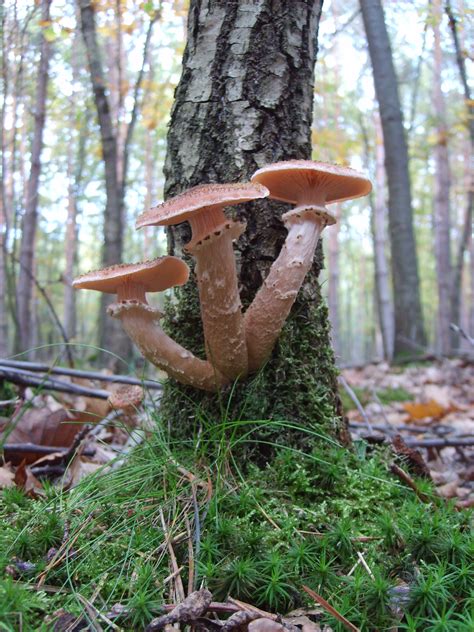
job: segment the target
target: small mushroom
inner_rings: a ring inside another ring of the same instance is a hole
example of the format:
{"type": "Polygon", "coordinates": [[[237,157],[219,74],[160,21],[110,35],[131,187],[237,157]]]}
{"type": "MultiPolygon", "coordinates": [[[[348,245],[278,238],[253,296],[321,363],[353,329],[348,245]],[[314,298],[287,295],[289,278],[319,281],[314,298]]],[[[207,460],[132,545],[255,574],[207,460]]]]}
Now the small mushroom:
{"type": "Polygon", "coordinates": [[[247,375],[247,350],[242,312],[238,286],[235,257],[232,244],[241,234],[245,228],[245,224],[228,219],[223,212],[223,207],[266,197],[269,191],[261,184],[245,183],[230,184],[211,184],[194,187],[142,214],[137,221],[137,228],[153,225],[171,225],[189,221],[192,229],[192,239],[184,248],[196,258],[196,271],[207,356],[216,369],[231,380],[247,375]]]}
{"type": "Polygon", "coordinates": [[[165,256],[146,262],[134,264],[120,264],[82,275],[73,281],[73,286],[77,289],[91,289],[117,295],[117,302],[109,306],[108,311],[111,316],[120,319],[125,330],[144,356],[156,366],[181,383],[209,391],[215,391],[228,381],[208,362],[199,359],[164,333],[159,323],[162,314],[147,303],[146,292],[162,291],[176,285],[183,285],[188,280],[189,269],[185,262],[175,257],[165,256]]]}
{"type": "Polygon", "coordinates": [[[282,216],[288,233],[282,249],[244,317],[249,358],[249,372],[258,370],[269,357],[308,271],[311,267],[316,247],[322,230],[327,226],[335,223],[337,219],[327,210],[326,205],[366,195],[371,191],[371,182],[353,169],[325,163],[302,160],[292,160],[275,163],[261,168],[250,179],[267,187],[270,192],[270,198],[293,204],[296,206],[282,216]]]}

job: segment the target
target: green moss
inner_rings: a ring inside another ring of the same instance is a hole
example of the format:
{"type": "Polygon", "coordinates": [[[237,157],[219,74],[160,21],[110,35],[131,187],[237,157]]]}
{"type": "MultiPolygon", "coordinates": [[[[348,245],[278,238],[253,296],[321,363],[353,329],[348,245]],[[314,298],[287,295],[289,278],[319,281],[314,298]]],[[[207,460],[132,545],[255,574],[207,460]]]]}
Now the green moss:
{"type": "MultiPolygon", "coordinates": [[[[337,392],[337,373],[329,337],[329,328],[326,305],[318,295],[312,303],[297,301],[268,363],[255,375],[242,382],[238,382],[216,396],[179,385],[170,380],[166,383],[161,405],[161,415],[168,421],[174,439],[190,438],[190,431],[197,432],[199,426],[218,426],[230,420],[256,420],[263,419],[296,422],[300,425],[346,441],[345,427],[340,414],[340,404],[337,392]]],[[[168,332],[180,343],[201,354],[203,350],[202,332],[186,325],[199,308],[197,294],[191,291],[178,296],[178,306],[172,305],[168,312],[168,332]]],[[[305,445],[306,437],[296,430],[277,434],[261,428],[254,440],[271,442],[275,441],[301,447],[305,445]]],[[[265,458],[266,453],[261,442],[260,447],[265,458]]]]}
{"type": "MultiPolygon", "coordinates": [[[[473,545],[469,512],[458,512],[433,494],[433,503],[424,504],[387,471],[388,449],[345,451],[330,438],[309,436],[304,453],[291,446],[275,448],[271,462],[242,464],[236,450],[243,441],[228,424],[215,444],[228,448],[212,460],[205,460],[197,447],[173,446],[164,441],[162,427],[133,453],[127,463],[119,469],[85,479],[69,493],[50,490],[48,499],[29,499],[8,490],[0,495],[0,517],[4,526],[0,533],[0,621],[5,624],[19,611],[28,623],[60,608],[80,615],[84,610],[77,593],[89,599],[99,585],[104,612],[117,602],[127,607],[127,615],[115,622],[125,630],[141,629],[161,611],[161,604],[168,599],[169,586],[163,582],[170,572],[160,511],[173,536],[186,532],[185,515],[195,530],[199,514],[199,538],[193,545],[198,584],[202,578],[218,599],[224,599],[228,593],[279,613],[311,603],[300,588],[303,582],[317,592],[363,631],[382,630],[416,621],[443,621],[446,615],[456,630],[469,629],[467,619],[473,575],[473,545]],[[32,573],[18,570],[18,580],[33,586],[45,566],[49,546],[58,546],[65,532],[72,543],[68,557],[46,574],[46,584],[63,589],[55,594],[20,589],[5,573],[21,559],[34,565],[32,573]],[[177,469],[177,461],[202,480],[211,479],[213,492],[210,499],[206,490],[192,485],[177,469]],[[360,565],[349,577],[348,572],[358,560],[357,553],[362,553],[375,579],[360,565]],[[396,618],[398,600],[404,599],[405,622],[396,618]],[[194,495],[200,508],[198,515],[190,500],[194,495]]],[[[185,585],[189,566],[188,541],[173,544],[185,585]]],[[[337,623],[325,614],[324,622],[339,630],[337,623]]]]}

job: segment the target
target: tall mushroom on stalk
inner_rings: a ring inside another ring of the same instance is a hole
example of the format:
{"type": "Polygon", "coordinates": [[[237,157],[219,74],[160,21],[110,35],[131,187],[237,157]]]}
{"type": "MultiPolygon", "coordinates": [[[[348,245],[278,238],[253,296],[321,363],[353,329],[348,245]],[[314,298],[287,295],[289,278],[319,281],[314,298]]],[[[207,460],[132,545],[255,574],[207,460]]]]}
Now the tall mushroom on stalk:
{"type": "Polygon", "coordinates": [[[220,373],[232,380],[247,375],[247,347],[237,277],[235,257],[232,244],[244,231],[245,224],[228,219],[223,212],[224,207],[268,196],[268,190],[259,183],[235,183],[231,184],[211,184],[196,186],[144,213],[137,220],[137,228],[153,225],[173,225],[189,220],[192,232],[191,240],[184,248],[196,258],[196,275],[198,286],[207,357],[220,373]]]}
{"type": "Polygon", "coordinates": [[[303,160],[291,160],[272,164],[259,169],[251,178],[252,182],[260,183],[270,190],[270,198],[294,204],[294,208],[284,214],[282,218],[288,232],[283,248],[271,268],[269,273],[244,316],[250,372],[258,370],[269,357],[308,271],[311,267],[316,247],[322,230],[327,226],[335,223],[336,219],[327,209],[325,205],[363,196],[371,191],[371,182],[361,174],[350,168],[319,162],[303,160]]]}
{"type": "Polygon", "coordinates": [[[149,261],[135,264],[120,264],[82,275],[73,281],[73,287],[77,289],[90,289],[117,295],[117,302],[109,306],[108,311],[111,316],[120,319],[126,332],[145,357],[156,366],[181,383],[209,391],[216,391],[229,381],[208,362],[199,359],[164,333],[159,323],[162,314],[147,303],[146,292],[159,292],[174,286],[185,284],[189,276],[189,269],[186,263],[176,257],[166,256],[149,261]]]}

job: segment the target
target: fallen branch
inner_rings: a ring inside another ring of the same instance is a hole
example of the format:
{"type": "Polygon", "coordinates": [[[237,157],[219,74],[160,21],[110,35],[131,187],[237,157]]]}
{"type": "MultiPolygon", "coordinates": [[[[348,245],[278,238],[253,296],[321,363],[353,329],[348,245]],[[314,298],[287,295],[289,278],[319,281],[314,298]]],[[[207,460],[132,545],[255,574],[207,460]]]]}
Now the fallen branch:
{"type": "Polygon", "coordinates": [[[7,381],[25,386],[38,386],[45,390],[49,390],[85,396],[100,399],[108,399],[110,395],[109,391],[101,389],[94,389],[62,381],[57,379],[44,376],[39,376],[29,371],[20,369],[10,368],[0,366],[0,378],[6,379],[7,381]]]}
{"type": "Polygon", "coordinates": [[[349,385],[345,378],[340,374],[338,379],[340,383],[346,391],[349,396],[355,405],[356,405],[357,409],[361,415],[369,432],[373,432],[373,428],[369,419],[363,407],[352,388],[349,385]]]}
{"type": "Polygon", "coordinates": [[[418,486],[416,484],[413,480],[404,470],[394,463],[390,464],[390,471],[393,473],[411,488],[422,502],[431,502],[428,496],[419,490],[418,486]]]}
{"type": "Polygon", "coordinates": [[[119,375],[109,375],[98,372],[80,370],[56,366],[51,367],[46,364],[36,363],[24,361],[18,361],[6,359],[0,359],[0,367],[10,367],[20,369],[24,369],[33,372],[40,372],[50,374],[65,375],[75,377],[101,381],[125,384],[138,385],[151,389],[158,390],[162,390],[162,386],[159,382],[151,380],[143,380],[131,376],[119,375]]]}
{"type": "Polygon", "coordinates": [[[474,446],[474,437],[468,438],[458,438],[455,436],[451,438],[448,437],[444,438],[417,440],[415,439],[406,441],[407,446],[412,447],[427,447],[425,448],[434,447],[465,447],[474,446]]]}

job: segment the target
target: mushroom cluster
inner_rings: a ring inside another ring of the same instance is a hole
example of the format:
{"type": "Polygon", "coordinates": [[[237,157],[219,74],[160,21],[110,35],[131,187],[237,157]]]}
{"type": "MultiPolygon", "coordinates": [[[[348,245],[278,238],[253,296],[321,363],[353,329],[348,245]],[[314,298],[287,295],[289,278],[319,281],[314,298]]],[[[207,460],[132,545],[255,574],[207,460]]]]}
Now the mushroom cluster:
{"type": "Polygon", "coordinates": [[[314,161],[292,160],[268,165],[258,170],[247,183],[198,185],[138,216],[136,227],[172,225],[189,221],[193,237],[184,249],[194,257],[207,359],[200,359],[166,335],[159,323],[162,314],[148,305],[146,292],[156,292],[187,283],[190,268],[178,257],[166,256],[142,263],[116,265],[82,275],[73,281],[75,289],[91,289],[117,295],[117,300],[107,310],[111,316],[120,319],[125,331],[146,358],[180,383],[213,392],[234,380],[243,378],[262,367],[270,355],[312,262],[321,231],[336,221],[326,205],[367,195],[371,189],[370,180],[352,169],[314,161]],[[281,251],[248,309],[242,313],[233,243],[245,229],[245,224],[228,219],[224,213],[225,207],[267,197],[295,205],[281,217],[288,233],[281,251]]]}

